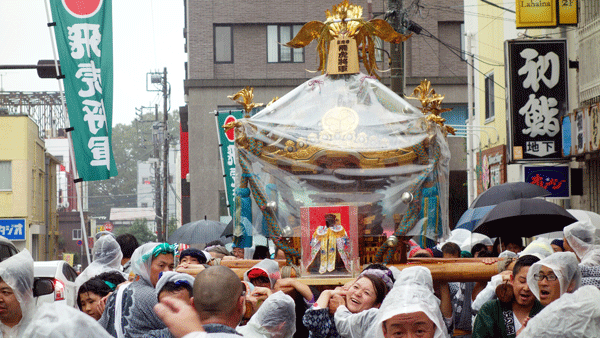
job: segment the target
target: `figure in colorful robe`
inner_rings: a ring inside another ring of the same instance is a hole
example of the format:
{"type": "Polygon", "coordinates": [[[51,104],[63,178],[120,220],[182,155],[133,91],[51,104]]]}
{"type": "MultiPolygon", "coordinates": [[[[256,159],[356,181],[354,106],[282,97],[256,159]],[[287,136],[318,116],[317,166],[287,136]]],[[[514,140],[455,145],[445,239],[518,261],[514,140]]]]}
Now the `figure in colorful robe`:
{"type": "Polygon", "coordinates": [[[343,226],[337,223],[337,218],[335,214],[325,214],[325,226],[318,226],[313,235],[310,243],[311,247],[311,253],[309,265],[313,263],[318,253],[320,258],[319,273],[332,272],[336,269],[336,261],[338,253],[347,271],[351,271],[350,263],[348,259],[349,247],[349,238],[346,231],[343,226]]]}

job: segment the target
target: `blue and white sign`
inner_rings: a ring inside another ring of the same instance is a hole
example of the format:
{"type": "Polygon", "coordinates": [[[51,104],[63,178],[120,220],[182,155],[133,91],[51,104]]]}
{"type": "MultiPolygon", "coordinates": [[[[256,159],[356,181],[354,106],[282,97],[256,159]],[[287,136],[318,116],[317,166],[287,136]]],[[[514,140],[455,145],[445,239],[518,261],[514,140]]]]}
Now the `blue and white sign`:
{"type": "Polygon", "coordinates": [[[21,218],[19,219],[0,219],[0,235],[5,237],[10,240],[15,240],[20,241],[25,240],[25,226],[26,224],[25,219],[21,218]]]}

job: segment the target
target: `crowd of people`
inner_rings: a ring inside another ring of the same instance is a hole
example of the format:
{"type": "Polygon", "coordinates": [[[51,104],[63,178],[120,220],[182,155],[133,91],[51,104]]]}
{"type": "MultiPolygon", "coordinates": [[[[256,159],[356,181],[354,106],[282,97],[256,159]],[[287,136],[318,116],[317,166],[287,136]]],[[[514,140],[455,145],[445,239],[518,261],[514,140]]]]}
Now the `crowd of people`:
{"type": "Polygon", "coordinates": [[[539,237],[524,248],[522,238],[498,238],[495,243],[482,235],[465,237],[457,232],[445,243],[434,248],[421,248],[411,241],[407,250],[410,257],[437,257],[458,260],[464,257],[481,257],[484,264],[496,264],[501,271],[488,282],[435,283],[428,268],[416,265],[400,269],[379,264],[367,265],[359,276],[345,285],[330,289],[317,289],[292,276],[301,274],[295,267],[281,266],[262,249],[258,250],[264,259],[240,276],[224,265],[211,265],[211,261],[241,259],[248,255],[241,247],[231,253],[221,245],[209,245],[203,250],[191,248],[182,251],[166,243],[148,243],[138,246],[134,236],[105,234],[98,239],[93,249],[93,262],[76,278],[78,310],[59,303],[36,306],[32,257],[26,249],[0,263],[0,337],[183,337],[187,338],[220,337],[415,337],[438,338],[454,336],[471,337],[600,337],[600,254],[595,227],[587,221],[579,221],[564,228],[564,238],[552,241],[539,237]],[[197,272],[195,277],[188,273],[190,268],[197,272]]]}

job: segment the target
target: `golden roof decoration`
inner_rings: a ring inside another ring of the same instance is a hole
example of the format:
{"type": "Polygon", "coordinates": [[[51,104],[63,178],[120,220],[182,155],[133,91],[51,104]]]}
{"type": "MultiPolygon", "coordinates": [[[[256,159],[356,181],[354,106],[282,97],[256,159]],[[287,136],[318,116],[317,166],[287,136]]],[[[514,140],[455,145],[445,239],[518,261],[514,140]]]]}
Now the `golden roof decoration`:
{"type": "Polygon", "coordinates": [[[431,86],[431,82],[425,79],[426,80],[421,81],[420,85],[415,88],[413,92],[413,96],[407,97],[409,99],[416,99],[420,101],[422,106],[421,110],[423,114],[428,115],[426,119],[429,121],[439,124],[443,129],[445,134],[449,133],[455,136],[455,128],[443,124],[447,121],[439,115],[444,112],[449,111],[452,109],[445,108],[441,108],[441,106],[444,96],[436,93],[434,89],[431,86]]]}
{"type": "Polygon", "coordinates": [[[374,75],[380,78],[376,72],[377,68],[375,53],[375,45],[374,36],[378,37],[385,41],[392,43],[400,43],[408,39],[412,34],[407,36],[396,32],[385,20],[379,19],[373,19],[366,22],[362,17],[362,7],[348,2],[348,0],[345,0],[339,4],[333,6],[331,11],[326,10],[326,22],[312,21],[305,24],[293,39],[284,45],[294,48],[302,48],[306,46],[316,38],[318,42],[317,48],[320,60],[318,69],[323,73],[326,71],[327,57],[329,50],[330,41],[338,37],[345,37],[354,38],[362,52],[362,62],[369,75],[374,75]]]}
{"type": "Polygon", "coordinates": [[[263,106],[263,103],[254,103],[253,101],[254,99],[253,88],[248,86],[233,95],[228,96],[229,99],[235,101],[243,106],[247,116],[248,117],[253,108],[263,106]]]}

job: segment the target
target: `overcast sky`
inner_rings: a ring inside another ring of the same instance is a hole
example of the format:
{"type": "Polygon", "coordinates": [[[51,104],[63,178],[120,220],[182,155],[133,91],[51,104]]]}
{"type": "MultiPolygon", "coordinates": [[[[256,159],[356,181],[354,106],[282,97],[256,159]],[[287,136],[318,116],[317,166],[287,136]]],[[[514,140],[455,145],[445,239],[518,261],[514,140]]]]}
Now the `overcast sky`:
{"type": "MultiPolygon", "coordinates": [[[[136,116],[136,108],[143,106],[154,106],[155,102],[162,108],[162,98],[157,96],[159,92],[146,92],[146,73],[153,71],[161,72],[167,67],[168,81],[171,85],[171,110],[184,105],[183,94],[184,64],[186,60],[183,35],[184,19],[183,0],[115,0],[113,4],[113,50],[114,74],[113,125],[131,122],[136,116]]],[[[28,64],[35,65],[39,59],[54,59],[49,32],[45,7],[48,0],[0,0],[0,65],[28,64]]],[[[52,79],[39,79],[35,70],[0,70],[1,87],[6,91],[58,91],[57,81],[52,79]]]]}

